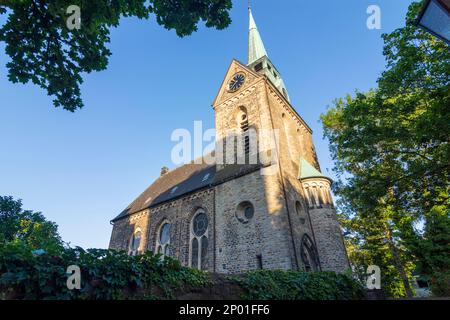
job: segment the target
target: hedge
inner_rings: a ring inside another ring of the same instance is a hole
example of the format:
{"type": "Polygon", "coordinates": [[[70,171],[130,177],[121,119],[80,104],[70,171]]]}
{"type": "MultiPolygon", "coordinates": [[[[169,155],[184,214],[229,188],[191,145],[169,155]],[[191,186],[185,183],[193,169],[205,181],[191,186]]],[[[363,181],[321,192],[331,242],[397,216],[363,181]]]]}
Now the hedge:
{"type": "Polygon", "coordinates": [[[362,299],[364,296],[364,291],[360,283],[347,274],[339,274],[332,272],[315,272],[311,273],[294,271],[285,271],[260,270],[248,272],[243,276],[233,278],[245,291],[243,298],[251,300],[347,300],[362,299]]]}
{"type": "Polygon", "coordinates": [[[98,249],[64,248],[57,254],[33,251],[25,244],[18,242],[2,244],[0,248],[0,299],[26,299],[78,300],[145,299],[210,298],[212,291],[223,293],[222,299],[312,299],[316,300],[343,299],[359,299],[363,297],[363,291],[360,285],[348,275],[325,272],[310,273],[291,271],[271,271],[265,270],[249,272],[238,276],[215,275],[190,268],[184,267],[177,261],[169,258],[161,259],[161,256],[148,252],[142,255],[131,257],[122,251],[98,249]],[[82,290],[69,290],[66,284],[68,276],[65,271],[69,265],[77,265],[81,268],[82,290]],[[196,291],[197,295],[188,294],[196,291]]]}

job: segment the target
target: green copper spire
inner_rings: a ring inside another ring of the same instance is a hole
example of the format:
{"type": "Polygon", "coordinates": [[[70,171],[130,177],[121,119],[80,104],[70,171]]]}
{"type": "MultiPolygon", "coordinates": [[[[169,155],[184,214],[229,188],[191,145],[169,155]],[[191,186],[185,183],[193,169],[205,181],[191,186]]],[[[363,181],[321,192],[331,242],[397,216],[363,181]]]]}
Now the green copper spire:
{"type": "Polygon", "coordinates": [[[249,6],[249,40],[248,63],[249,65],[261,58],[267,55],[264,45],[252,14],[251,8],[249,6]]]}
{"type": "Polygon", "coordinates": [[[313,166],[303,158],[301,156],[300,160],[299,173],[298,178],[301,180],[311,178],[323,178],[327,179],[331,181],[331,179],[320,172],[313,166]]]}
{"type": "Polygon", "coordinates": [[[290,102],[289,96],[285,85],[280,73],[274,65],[270,60],[268,56],[259,32],[254,19],[252,13],[250,6],[249,7],[249,35],[248,58],[248,67],[253,70],[260,74],[264,74],[270,80],[284,97],[290,102]]]}

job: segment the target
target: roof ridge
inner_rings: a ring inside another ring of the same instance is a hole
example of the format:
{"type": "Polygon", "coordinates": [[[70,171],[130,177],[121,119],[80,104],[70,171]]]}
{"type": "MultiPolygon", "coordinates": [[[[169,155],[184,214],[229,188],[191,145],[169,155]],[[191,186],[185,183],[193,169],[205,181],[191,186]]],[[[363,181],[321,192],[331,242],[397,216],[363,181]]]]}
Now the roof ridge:
{"type": "Polygon", "coordinates": [[[215,152],[213,151],[205,155],[200,156],[191,161],[187,163],[185,163],[173,168],[168,170],[164,175],[160,175],[155,181],[155,182],[162,177],[166,176],[166,175],[174,172],[179,169],[181,169],[186,166],[189,165],[203,165],[212,166],[216,164],[208,164],[205,162],[200,163],[196,163],[197,160],[213,153],[215,152]]]}

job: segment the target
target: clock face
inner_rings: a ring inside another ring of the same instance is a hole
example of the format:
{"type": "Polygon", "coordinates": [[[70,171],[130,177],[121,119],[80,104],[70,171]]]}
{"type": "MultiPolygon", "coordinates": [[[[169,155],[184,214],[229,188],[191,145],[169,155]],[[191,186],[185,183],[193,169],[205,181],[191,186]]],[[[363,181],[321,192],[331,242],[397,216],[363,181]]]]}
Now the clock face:
{"type": "Polygon", "coordinates": [[[233,92],[239,90],[237,89],[241,88],[245,81],[245,76],[243,73],[239,73],[235,75],[234,75],[229,84],[229,91],[233,92]]]}

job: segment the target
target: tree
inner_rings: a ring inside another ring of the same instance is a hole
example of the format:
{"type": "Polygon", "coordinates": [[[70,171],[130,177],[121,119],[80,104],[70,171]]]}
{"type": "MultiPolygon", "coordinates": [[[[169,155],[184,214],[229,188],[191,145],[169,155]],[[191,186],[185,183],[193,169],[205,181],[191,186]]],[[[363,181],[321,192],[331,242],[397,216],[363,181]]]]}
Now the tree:
{"type": "Polygon", "coordinates": [[[424,235],[420,242],[417,243],[418,258],[420,262],[418,266],[418,271],[423,274],[427,275],[432,289],[435,294],[439,296],[450,296],[450,278],[449,274],[450,262],[449,246],[450,240],[450,225],[448,215],[448,206],[434,206],[427,214],[424,235]]]}
{"type": "Polygon", "coordinates": [[[15,83],[24,83],[31,82],[46,90],[48,94],[55,97],[53,101],[55,107],[61,106],[65,109],[73,112],[84,106],[81,97],[80,86],[83,81],[82,74],[106,69],[111,51],[106,47],[110,41],[109,34],[110,28],[119,26],[121,17],[136,17],[140,19],[147,19],[154,13],[157,23],[168,29],[174,29],[179,37],[190,35],[196,30],[199,22],[204,21],[207,27],[225,28],[231,23],[229,12],[232,6],[231,0],[176,0],[172,1],[160,0],[43,0],[0,0],[0,14],[6,14],[8,17],[4,25],[0,27],[0,41],[6,42],[6,52],[12,60],[7,65],[9,80],[15,83]],[[66,24],[68,17],[67,8],[72,5],[77,5],[81,10],[81,28],[70,30],[66,24]]]}
{"type": "Polygon", "coordinates": [[[46,220],[42,213],[22,209],[22,204],[21,200],[15,200],[9,196],[0,196],[0,243],[19,241],[25,242],[30,248],[37,249],[44,249],[48,251],[54,251],[62,247],[63,243],[59,235],[57,225],[53,222],[46,220]]]}
{"type": "Polygon", "coordinates": [[[398,276],[386,285],[398,288],[398,280],[402,284],[404,294],[411,295],[409,280],[413,265],[417,265],[418,269],[429,279],[435,293],[442,294],[441,288],[450,287],[449,261],[450,257],[449,174],[450,162],[450,50],[446,44],[418,28],[414,23],[420,9],[420,3],[413,3],[408,10],[405,26],[383,36],[385,44],[383,52],[387,62],[387,68],[378,80],[378,88],[366,93],[358,92],[353,96],[336,100],[333,107],[321,116],[325,132],[335,164],[335,170],[341,180],[334,189],[340,198],[339,207],[343,217],[343,221],[356,252],[363,250],[367,261],[381,263],[382,272],[393,269],[398,276]],[[387,247],[380,246],[380,241],[386,243],[387,247]]]}

